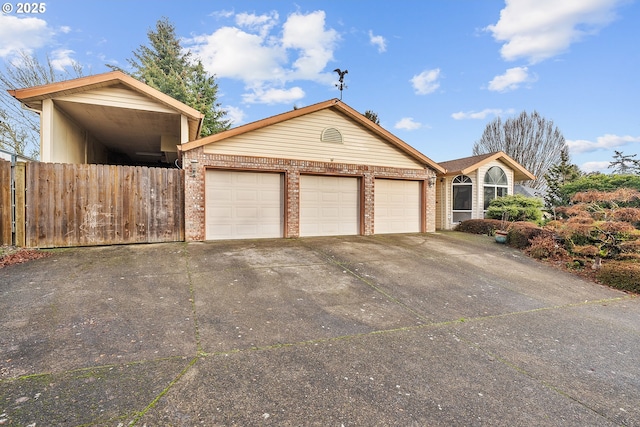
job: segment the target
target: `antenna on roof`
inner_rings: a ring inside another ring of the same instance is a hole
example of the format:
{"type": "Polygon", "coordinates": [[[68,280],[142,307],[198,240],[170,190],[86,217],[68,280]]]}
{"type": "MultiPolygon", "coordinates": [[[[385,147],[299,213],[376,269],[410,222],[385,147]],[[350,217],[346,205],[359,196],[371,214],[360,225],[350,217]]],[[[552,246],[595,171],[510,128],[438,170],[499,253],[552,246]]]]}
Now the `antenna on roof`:
{"type": "Polygon", "coordinates": [[[343,89],[347,88],[346,84],[344,84],[344,75],[348,73],[348,70],[344,69],[346,70],[343,71],[338,68],[337,68],[333,71],[339,74],[339,84],[334,85],[339,88],[340,92],[340,100],[342,100],[342,95],[343,89]]]}

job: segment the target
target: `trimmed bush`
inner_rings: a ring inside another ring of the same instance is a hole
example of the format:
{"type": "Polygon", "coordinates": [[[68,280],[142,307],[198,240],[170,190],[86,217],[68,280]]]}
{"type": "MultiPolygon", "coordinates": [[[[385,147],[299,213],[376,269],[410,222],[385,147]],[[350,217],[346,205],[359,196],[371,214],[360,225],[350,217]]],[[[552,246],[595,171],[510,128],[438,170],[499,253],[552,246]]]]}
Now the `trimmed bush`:
{"type": "Polygon", "coordinates": [[[578,246],[573,246],[571,249],[571,253],[580,256],[590,258],[592,258],[598,255],[599,251],[597,247],[592,245],[580,245],[578,246]]]}
{"type": "Polygon", "coordinates": [[[603,264],[595,276],[598,280],[605,284],[619,289],[636,293],[640,293],[640,263],[630,261],[626,262],[614,261],[609,261],[603,264]]]}
{"type": "Polygon", "coordinates": [[[544,229],[530,222],[517,222],[511,224],[508,232],[507,243],[511,246],[520,249],[524,249],[530,246],[530,241],[534,238],[540,236],[552,238],[555,238],[555,234],[550,230],[544,229]]]}
{"type": "Polygon", "coordinates": [[[567,252],[552,236],[540,234],[540,235],[533,237],[530,241],[530,246],[524,251],[530,256],[537,259],[552,259],[554,260],[563,259],[567,256],[567,252]]]}
{"type": "Polygon", "coordinates": [[[501,219],[507,215],[510,221],[530,221],[540,224],[542,220],[542,210],[543,204],[541,200],[536,198],[523,196],[524,195],[511,195],[495,198],[490,203],[486,213],[486,217],[492,219],[501,219]]]}
{"type": "Polygon", "coordinates": [[[495,234],[495,231],[501,228],[502,221],[493,219],[473,219],[469,220],[465,220],[458,224],[455,228],[456,231],[464,232],[474,234],[480,234],[491,235],[495,234]]]}
{"type": "Polygon", "coordinates": [[[621,209],[614,210],[611,215],[614,220],[618,221],[622,221],[630,223],[636,226],[640,225],[640,208],[619,208],[621,209]]]}

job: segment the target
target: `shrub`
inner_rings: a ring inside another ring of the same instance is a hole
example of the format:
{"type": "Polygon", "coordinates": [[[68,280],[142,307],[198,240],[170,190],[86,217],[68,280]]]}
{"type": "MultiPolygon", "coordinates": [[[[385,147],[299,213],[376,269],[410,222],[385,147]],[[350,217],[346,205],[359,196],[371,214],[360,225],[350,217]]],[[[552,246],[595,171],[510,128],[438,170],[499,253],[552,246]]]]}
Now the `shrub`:
{"type": "Polygon", "coordinates": [[[635,227],[627,222],[615,221],[606,221],[598,224],[598,228],[604,232],[618,235],[618,237],[627,237],[636,230],[635,227]]]}
{"type": "Polygon", "coordinates": [[[518,222],[511,224],[508,233],[507,241],[509,245],[519,249],[524,249],[528,247],[532,239],[538,236],[542,236],[551,238],[555,238],[555,233],[550,230],[544,229],[532,223],[526,222],[518,222]]]}
{"type": "Polygon", "coordinates": [[[541,235],[534,236],[530,241],[530,246],[524,251],[530,256],[537,259],[562,259],[567,256],[567,252],[552,236],[540,234],[541,235]]]}
{"type": "MultiPolygon", "coordinates": [[[[587,191],[591,189],[603,192],[610,191],[614,191],[622,188],[640,190],[640,176],[636,175],[623,175],[615,174],[611,175],[605,174],[587,174],[571,182],[562,185],[560,189],[563,198],[568,200],[577,193],[587,191]]],[[[630,206],[638,206],[638,200],[628,202],[630,206]]]]}
{"type": "Polygon", "coordinates": [[[495,198],[490,203],[486,213],[486,217],[492,219],[502,219],[506,213],[511,221],[531,221],[539,224],[542,220],[542,210],[543,204],[541,200],[536,198],[523,196],[524,195],[511,195],[495,198]]]}
{"type": "Polygon", "coordinates": [[[593,189],[587,191],[576,193],[571,199],[572,202],[577,203],[594,203],[604,207],[623,205],[637,205],[637,202],[640,198],[640,193],[637,189],[627,188],[618,188],[612,191],[600,191],[593,189]]]}
{"type": "Polygon", "coordinates": [[[599,251],[597,247],[593,245],[584,245],[576,246],[578,245],[571,247],[571,253],[580,256],[590,258],[592,258],[598,255],[599,251]]]}
{"type": "Polygon", "coordinates": [[[612,219],[618,221],[622,221],[630,223],[636,226],[640,225],[640,208],[620,208],[612,211],[611,215],[612,219]]]}
{"type": "Polygon", "coordinates": [[[604,284],[620,289],[637,293],[640,293],[640,263],[634,262],[608,261],[610,262],[603,263],[600,269],[596,274],[596,278],[604,284]]]}
{"type": "Polygon", "coordinates": [[[501,229],[502,221],[493,219],[472,219],[463,221],[456,226],[455,230],[458,231],[474,234],[480,234],[493,235],[495,232],[495,230],[501,229]]]}
{"type": "Polygon", "coordinates": [[[640,253],[640,240],[631,240],[623,242],[619,245],[621,253],[640,253]]]}

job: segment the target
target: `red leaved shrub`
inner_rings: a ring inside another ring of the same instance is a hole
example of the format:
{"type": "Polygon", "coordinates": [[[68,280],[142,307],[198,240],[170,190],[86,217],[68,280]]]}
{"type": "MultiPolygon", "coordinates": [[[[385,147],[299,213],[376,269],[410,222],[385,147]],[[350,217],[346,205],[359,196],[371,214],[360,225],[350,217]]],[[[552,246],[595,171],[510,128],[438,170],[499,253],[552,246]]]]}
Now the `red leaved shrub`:
{"type": "Polygon", "coordinates": [[[491,219],[472,219],[463,221],[456,226],[455,230],[458,231],[474,234],[478,234],[493,235],[496,230],[500,229],[503,224],[501,220],[491,219]]]}
{"type": "Polygon", "coordinates": [[[557,260],[564,259],[568,255],[566,250],[560,245],[556,239],[549,235],[541,235],[534,236],[530,241],[530,246],[524,251],[530,256],[537,259],[548,259],[557,260]]]}

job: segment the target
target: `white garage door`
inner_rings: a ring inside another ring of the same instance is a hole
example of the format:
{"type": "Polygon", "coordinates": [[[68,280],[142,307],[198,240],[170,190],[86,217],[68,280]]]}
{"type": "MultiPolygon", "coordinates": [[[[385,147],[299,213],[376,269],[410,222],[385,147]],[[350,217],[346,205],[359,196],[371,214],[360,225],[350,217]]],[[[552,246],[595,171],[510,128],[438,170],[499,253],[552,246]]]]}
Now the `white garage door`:
{"type": "Polygon", "coordinates": [[[276,173],[242,172],[232,171],[208,170],[205,183],[206,189],[206,240],[283,237],[283,215],[282,178],[280,174],[276,173]]]}
{"type": "Polygon", "coordinates": [[[410,181],[383,179],[375,179],[375,186],[374,221],[375,234],[417,232],[421,231],[420,198],[420,183],[417,181],[410,181]]]}
{"type": "Polygon", "coordinates": [[[359,235],[359,187],[357,178],[302,175],[300,179],[300,236],[359,235]]]}

